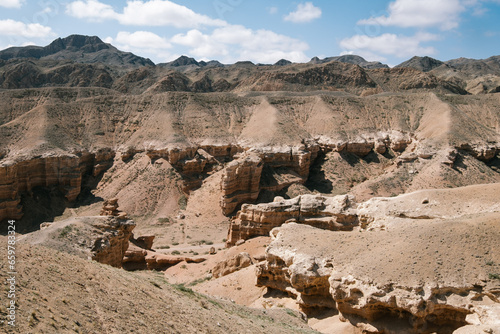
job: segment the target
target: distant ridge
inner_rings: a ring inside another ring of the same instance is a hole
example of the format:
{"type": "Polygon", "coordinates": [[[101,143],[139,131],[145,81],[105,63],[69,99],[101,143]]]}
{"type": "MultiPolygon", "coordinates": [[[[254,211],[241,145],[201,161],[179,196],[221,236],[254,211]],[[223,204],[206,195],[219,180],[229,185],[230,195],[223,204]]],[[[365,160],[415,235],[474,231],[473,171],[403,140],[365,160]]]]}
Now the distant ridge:
{"type": "Polygon", "coordinates": [[[284,66],[292,64],[292,62],[288,60],[284,59],[282,59],[278,61],[273,65],[276,66],[284,66]]]}
{"type": "Polygon", "coordinates": [[[320,64],[327,63],[332,61],[336,61],[346,63],[354,64],[366,69],[385,68],[389,68],[389,66],[380,62],[375,61],[371,62],[366,61],[363,57],[355,55],[341,55],[343,56],[329,57],[322,59],[317,57],[313,57],[309,62],[311,64],[320,64]]]}
{"type": "Polygon", "coordinates": [[[97,36],[71,35],[65,38],[59,38],[55,40],[47,46],[43,47],[37,46],[13,47],[0,51],[0,59],[7,60],[18,58],[50,59],[55,60],[71,60],[80,63],[95,63],[100,62],[108,65],[121,66],[154,66],[154,63],[149,59],[137,56],[132,53],[121,51],[109,44],[105,43],[97,36]]]}
{"type": "Polygon", "coordinates": [[[398,68],[407,67],[416,69],[424,72],[428,72],[444,64],[442,61],[426,56],[423,57],[415,56],[410,59],[394,67],[398,68]]]}
{"type": "Polygon", "coordinates": [[[198,67],[221,67],[225,66],[218,61],[214,60],[212,60],[207,62],[205,61],[199,61],[199,63],[196,59],[183,55],[178,58],[170,62],[157,64],[159,65],[157,66],[164,67],[176,67],[174,68],[183,67],[187,67],[191,66],[198,67]]]}

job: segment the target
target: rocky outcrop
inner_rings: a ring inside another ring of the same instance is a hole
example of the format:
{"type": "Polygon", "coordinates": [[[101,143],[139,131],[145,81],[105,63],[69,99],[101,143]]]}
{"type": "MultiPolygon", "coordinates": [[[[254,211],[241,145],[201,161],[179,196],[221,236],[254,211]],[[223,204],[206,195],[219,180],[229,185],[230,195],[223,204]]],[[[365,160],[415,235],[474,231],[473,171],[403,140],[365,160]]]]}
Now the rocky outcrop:
{"type": "Polygon", "coordinates": [[[353,197],[348,195],[343,195],[332,197],[324,197],[320,195],[302,195],[295,198],[287,200],[277,197],[273,203],[252,205],[248,204],[243,205],[241,209],[236,216],[232,219],[229,230],[226,245],[231,246],[235,245],[238,240],[244,240],[258,236],[267,236],[273,228],[278,227],[287,222],[295,222],[333,231],[348,231],[353,229],[357,224],[357,217],[356,213],[353,209],[353,197]]]}
{"type": "Polygon", "coordinates": [[[451,287],[425,286],[413,287],[399,286],[395,283],[384,286],[378,286],[368,281],[359,280],[351,275],[346,277],[330,277],[330,289],[339,311],[347,317],[357,316],[372,322],[384,317],[396,319],[401,317],[407,318],[409,327],[406,332],[421,333],[429,328],[450,327],[457,328],[467,324],[466,317],[473,312],[467,307],[475,300],[483,297],[481,290],[472,286],[462,287],[451,287]]]}
{"type": "Polygon", "coordinates": [[[123,268],[130,271],[139,270],[164,270],[172,266],[182,262],[191,263],[199,263],[205,261],[205,258],[199,257],[194,258],[190,257],[171,255],[163,254],[150,250],[139,247],[137,243],[130,246],[130,248],[125,252],[122,263],[123,268]]]}
{"type": "Polygon", "coordinates": [[[118,218],[110,218],[104,221],[96,220],[93,226],[102,236],[100,236],[94,240],[91,250],[92,254],[92,260],[116,267],[122,267],[122,261],[129,246],[129,240],[135,227],[135,223],[131,220],[126,220],[118,218]]]}
{"type": "Polygon", "coordinates": [[[148,235],[144,236],[140,236],[136,238],[131,238],[130,241],[135,245],[136,245],[141,248],[148,250],[152,250],[152,247],[154,242],[155,236],[153,235],[148,235]]]}
{"type": "MultiPolygon", "coordinates": [[[[213,145],[203,144],[199,146],[192,146],[178,147],[174,146],[160,149],[154,147],[146,149],[146,153],[152,161],[162,158],[169,162],[175,170],[183,176],[184,190],[187,193],[200,187],[204,177],[213,171],[215,167],[226,161],[231,161],[236,154],[242,151],[241,147],[231,144],[213,145]]],[[[122,160],[127,160],[139,151],[129,148],[122,153],[122,160]]]]}
{"type": "Polygon", "coordinates": [[[222,195],[220,205],[224,214],[228,215],[234,211],[239,204],[246,202],[253,202],[258,198],[260,190],[260,181],[263,165],[262,159],[257,154],[246,154],[238,159],[233,161],[227,165],[223,172],[221,184],[222,195]]]}
{"type": "MultiPolygon", "coordinates": [[[[279,240],[274,240],[266,251],[266,261],[257,266],[257,285],[279,290],[286,292],[294,296],[303,309],[319,307],[335,308],[335,303],[329,291],[330,286],[328,281],[332,270],[332,259],[321,258],[312,254],[308,255],[295,252],[288,251],[280,247],[275,247],[279,240]]],[[[278,229],[272,233],[275,239],[279,238],[278,233],[278,229]]]]}
{"type": "Polygon", "coordinates": [[[332,152],[349,153],[354,154],[360,157],[364,157],[373,151],[383,155],[389,149],[397,153],[403,152],[413,141],[413,135],[409,133],[405,133],[397,131],[390,131],[388,134],[383,132],[353,139],[348,141],[340,140],[335,141],[330,138],[321,136],[321,137],[316,138],[316,142],[320,145],[321,149],[326,152],[332,152]]]}
{"type": "Polygon", "coordinates": [[[230,258],[220,262],[212,269],[212,277],[217,278],[222,277],[230,274],[244,268],[251,266],[253,263],[251,256],[247,252],[242,252],[230,258]]]}
{"type": "Polygon", "coordinates": [[[117,198],[113,198],[108,200],[104,201],[102,211],[101,209],[100,215],[103,216],[113,216],[118,218],[124,220],[128,219],[127,213],[122,211],[118,210],[118,200],[117,198]]]}
{"type": "Polygon", "coordinates": [[[311,307],[325,307],[335,309],[340,313],[340,318],[371,333],[446,333],[467,325],[473,328],[497,328],[500,294],[496,277],[490,274],[497,260],[500,256],[496,245],[500,232],[498,224],[499,213],[486,210],[473,216],[466,215],[458,219],[443,219],[407,218],[388,229],[361,233],[331,232],[296,223],[285,224],[271,232],[273,240],[266,250],[266,262],[257,266],[258,285],[286,292],[295,297],[306,314],[311,307]]]}
{"type": "Polygon", "coordinates": [[[240,156],[234,161],[227,165],[222,176],[221,187],[222,192],[221,205],[222,210],[225,215],[233,213],[236,208],[243,203],[254,202],[258,197],[261,190],[275,191],[279,191],[294,183],[304,183],[307,179],[311,165],[316,158],[320,149],[319,145],[315,142],[310,142],[294,147],[262,147],[248,150],[240,156]]]}
{"type": "Polygon", "coordinates": [[[68,155],[50,155],[37,157],[22,161],[3,161],[0,165],[0,221],[6,219],[20,219],[23,215],[23,209],[20,203],[22,194],[30,195],[35,187],[46,187],[44,188],[56,187],[65,197],[68,202],[74,202],[81,191],[82,184],[85,177],[90,176],[97,176],[101,174],[112,165],[114,154],[113,150],[103,149],[93,153],[85,152],[78,152],[68,155]]]}
{"type": "Polygon", "coordinates": [[[463,144],[456,148],[465,151],[469,153],[474,157],[479,160],[487,162],[491,160],[497,156],[500,152],[500,143],[490,143],[489,145],[481,144],[463,144]]]}
{"type": "Polygon", "coordinates": [[[39,244],[49,248],[73,254],[86,259],[90,259],[98,262],[116,267],[121,267],[123,258],[129,246],[129,240],[136,225],[134,221],[119,219],[113,216],[91,216],[87,217],[77,217],[52,223],[43,229],[26,235],[20,242],[35,244],[39,244]]]}

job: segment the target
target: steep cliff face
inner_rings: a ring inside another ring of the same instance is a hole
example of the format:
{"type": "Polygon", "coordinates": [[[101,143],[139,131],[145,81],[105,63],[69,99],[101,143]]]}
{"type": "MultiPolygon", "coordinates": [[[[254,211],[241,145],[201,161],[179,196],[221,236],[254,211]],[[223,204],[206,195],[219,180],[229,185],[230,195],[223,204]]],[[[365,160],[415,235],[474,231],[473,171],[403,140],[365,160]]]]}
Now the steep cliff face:
{"type": "Polygon", "coordinates": [[[227,246],[234,246],[239,239],[245,240],[257,236],[268,236],[272,229],[280,226],[286,222],[295,222],[314,226],[318,228],[335,231],[350,231],[358,224],[356,212],[353,207],[353,197],[348,195],[342,195],[334,197],[324,197],[320,195],[302,195],[295,198],[287,200],[277,197],[273,203],[252,205],[248,204],[243,205],[241,209],[236,216],[232,219],[228,233],[227,246]]]}
{"type": "Polygon", "coordinates": [[[91,250],[92,260],[105,264],[120,268],[122,266],[122,262],[129,245],[129,240],[132,235],[132,231],[135,227],[135,223],[131,220],[126,220],[109,216],[104,220],[95,220],[92,225],[93,227],[99,235],[93,242],[91,250]]]}
{"type": "Polygon", "coordinates": [[[279,191],[295,183],[304,183],[308,178],[311,165],[317,157],[320,147],[316,142],[311,141],[310,143],[299,146],[277,147],[263,147],[250,149],[238,159],[227,165],[224,171],[221,184],[222,195],[221,200],[221,207],[225,215],[229,215],[234,212],[237,207],[243,203],[254,202],[258,197],[261,190],[279,191]]]}
{"type": "Polygon", "coordinates": [[[247,154],[227,165],[223,172],[221,184],[222,195],[220,205],[224,214],[227,215],[231,214],[239,204],[246,202],[253,202],[258,198],[260,189],[260,181],[263,165],[262,159],[258,155],[252,154],[247,154]]]}
{"type": "Polygon", "coordinates": [[[4,161],[0,166],[0,220],[9,219],[20,219],[23,215],[23,208],[20,204],[22,194],[31,195],[34,188],[39,187],[46,187],[44,188],[56,187],[64,196],[68,202],[74,202],[81,191],[82,187],[82,182],[86,175],[98,176],[111,166],[114,158],[114,151],[107,149],[102,149],[93,153],[85,152],[79,152],[75,154],[67,155],[51,155],[34,158],[18,162],[12,162],[4,161]]]}
{"type": "Polygon", "coordinates": [[[328,258],[324,258],[318,255],[284,251],[280,248],[275,246],[278,241],[273,241],[266,251],[266,261],[257,266],[257,285],[279,290],[293,295],[304,310],[308,308],[318,307],[335,308],[335,302],[329,291],[330,285],[328,281],[333,267],[332,259],[328,258]]]}

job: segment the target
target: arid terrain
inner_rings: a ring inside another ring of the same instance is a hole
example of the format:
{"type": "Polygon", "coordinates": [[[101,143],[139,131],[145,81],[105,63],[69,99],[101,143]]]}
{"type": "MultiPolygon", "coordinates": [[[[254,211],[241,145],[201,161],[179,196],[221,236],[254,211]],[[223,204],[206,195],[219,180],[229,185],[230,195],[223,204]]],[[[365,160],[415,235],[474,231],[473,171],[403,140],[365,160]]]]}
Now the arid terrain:
{"type": "MultiPolygon", "coordinates": [[[[17,239],[17,329],[0,323],[1,331],[31,333],[313,333],[500,333],[500,59],[500,55],[482,60],[460,58],[443,62],[429,57],[415,57],[393,68],[355,56],[334,57],[297,64],[284,60],[272,65],[241,62],[229,65],[185,57],[161,65],[106,44],[97,37],[73,35],[42,47],[28,46],[0,50],[0,207],[1,245],[7,244],[7,221],[15,220],[17,239]]],[[[7,277],[6,258],[1,256],[0,273],[3,282],[7,277]]],[[[1,321],[9,312],[2,303],[0,311],[1,321]]]]}

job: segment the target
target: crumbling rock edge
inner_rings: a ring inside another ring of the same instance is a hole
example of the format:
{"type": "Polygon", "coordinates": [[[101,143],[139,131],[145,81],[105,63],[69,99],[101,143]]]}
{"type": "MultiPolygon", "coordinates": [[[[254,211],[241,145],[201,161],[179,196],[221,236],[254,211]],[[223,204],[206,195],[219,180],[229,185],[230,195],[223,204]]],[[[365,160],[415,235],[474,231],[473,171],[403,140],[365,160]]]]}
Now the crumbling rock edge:
{"type": "MultiPolygon", "coordinates": [[[[296,297],[297,302],[306,313],[309,308],[324,307],[337,310],[343,319],[361,327],[371,328],[369,332],[380,333],[426,333],[437,332],[450,333],[461,327],[488,329],[487,333],[493,333],[500,328],[500,285],[491,280],[473,280],[465,278],[462,283],[454,282],[421,280],[410,283],[400,282],[365,276],[351,269],[346,259],[336,254],[334,250],[340,247],[359,247],[359,244],[336,246],[324,246],[310,245],[313,250],[309,251],[306,246],[298,245],[297,241],[302,238],[303,242],[312,242],[318,239],[321,233],[330,233],[324,236],[333,244],[339,244],[341,239],[332,237],[342,232],[321,232],[314,227],[293,223],[288,223],[271,231],[273,240],[266,251],[266,262],[257,265],[257,285],[280,290],[296,297]],[[397,323],[399,327],[395,329],[390,326],[397,323]]],[[[494,239],[484,242],[489,245],[494,239]]],[[[461,254],[465,257],[470,254],[461,254]]],[[[363,232],[372,234],[376,232],[363,232]]]]}
{"type": "MultiPolygon", "coordinates": [[[[9,153],[0,159],[0,220],[9,219],[22,219],[24,209],[20,204],[22,194],[29,194],[34,187],[57,187],[69,203],[74,202],[81,191],[84,180],[87,176],[97,177],[113,165],[114,156],[119,154],[123,161],[129,161],[136,153],[145,153],[153,161],[160,158],[167,160],[183,177],[183,191],[187,193],[200,187],[207,176],[219,170],[224,169],[221,185],[221,196],[220,205],[224,215],[231,215],[242,204],[255,201],[261,190],[278,191],[294,183],[304,183],[309,176],[309,171],[319,152],[341,152],[350,153],[363,157],[373,151],[383,155],[388,150],[395,152],[403,162],[409,159],[428,159],[434,156],[432,152],[420,152],[418,141],[413,134],[393,131],[361,136],[357,139],[349,141],[336,140],[322,136],[312,139],[304,139],[301,144],[278,147],[251,147],[241,144],[229,143],[181,145],[172,144],[150,143],[141,148],[133,147],[121,147],[117,149],[103,148],[90,152],[84,150],[67,154],[47,154],[19,161],[11,159],[9,153]],[[262,171],[265,165],[275,170],[280,179],[272,179],[264,186],[261,181],[262,171]],[[405,152],[411,143],[412,152],[405,152]]],[[[453,149],[448,160],[443,162],[453,165],[457,154],[456,150],[464,150],[479,160],[488,161],[496,157],[500,150],[500,144],[496,143],[487,144],[467,144],[453,149]]]]}

